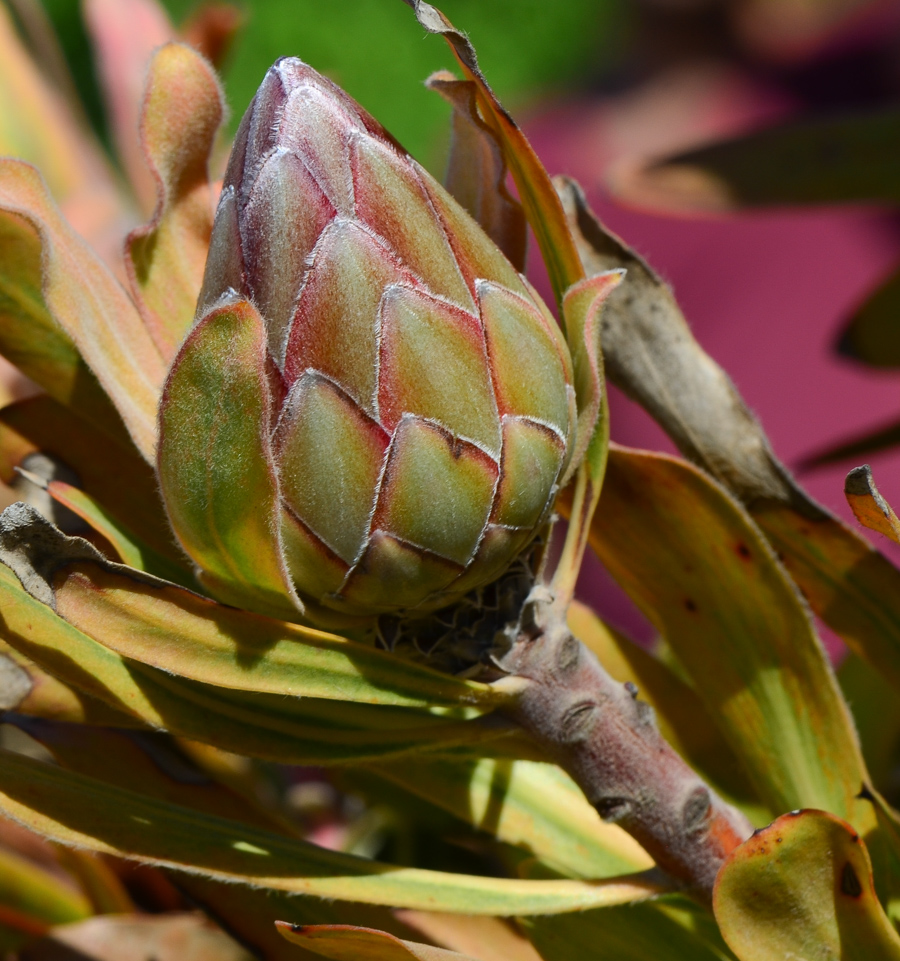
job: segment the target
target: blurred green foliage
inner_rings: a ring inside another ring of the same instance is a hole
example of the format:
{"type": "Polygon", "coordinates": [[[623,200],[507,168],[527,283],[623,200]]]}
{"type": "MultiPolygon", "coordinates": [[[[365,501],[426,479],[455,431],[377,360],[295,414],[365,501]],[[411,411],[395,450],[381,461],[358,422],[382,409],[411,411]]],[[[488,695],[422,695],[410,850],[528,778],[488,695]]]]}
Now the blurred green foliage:
{"type": "MultiPolygon", "coordinates": [[[[234,128],[269,65],[280,56],[297,55],[342,85],[428,166],[440,166],[448,108],[421,84],[432,71],[454,66],[443,41],[426,35],[402,0],[252,0],[241,4],[247,20],[224,70],[234,128]]],[[[569,0],[562,4],[542,0],[444,0],[438,4],[455,25],[468,32],[476,47],[487,76],[505,103],[515,108],[546,92],[566,87],[597,71],[612,53],[625,0],[569,0]]],[[[78,0],[44,0],[57,26],[80,86],[88,98],[94,119],[100,120],[99,103],[90,73],[89,46],[79,19],[78,0]]],[[[162,0],[178,24],[196,7],[196,0],[162,0]]]]}

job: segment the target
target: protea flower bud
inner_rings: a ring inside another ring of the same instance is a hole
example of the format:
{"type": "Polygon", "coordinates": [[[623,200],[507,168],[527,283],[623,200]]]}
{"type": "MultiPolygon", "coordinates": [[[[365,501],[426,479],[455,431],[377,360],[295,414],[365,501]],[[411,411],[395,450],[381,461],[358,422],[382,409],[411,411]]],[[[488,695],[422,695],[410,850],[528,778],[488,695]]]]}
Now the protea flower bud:
{"type": "MultiPolygon", "coordinates": [[[[286,568],[300,599],[352,614],[433,610],[496,578],[531,540],[546,519],[570,455],[576,420],[571,357],[556,323],[531,288],[469,215],[347,94],[297,59],[282,59],[270,70],[239,128],[218,209],[200,305],[198,327],[217,312],[247,300],[263,318],[273,401],[269,438],[277,480],[277,531],[286,568]]],[[[163,490],[179,536],[191,553],[178,521],[180,491],[162,473],[163,490]]],[[[164,410],[160,457],[166,458],[167,429],[164,410]]]]}

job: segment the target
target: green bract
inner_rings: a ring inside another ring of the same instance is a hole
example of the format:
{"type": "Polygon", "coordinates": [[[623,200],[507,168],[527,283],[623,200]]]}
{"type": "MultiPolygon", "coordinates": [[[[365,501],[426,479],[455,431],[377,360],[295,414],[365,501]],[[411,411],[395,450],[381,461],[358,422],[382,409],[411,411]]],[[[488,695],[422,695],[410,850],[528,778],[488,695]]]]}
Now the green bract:
{"type": "Polygon", "coordinates": [[[240,126],[217,213],[198,316],[170,371],[161,408],[159,466],[164,498],[177,535],[212,591],[227,600],[251,584],[257,608],[287,606],[289,598],[353,615],[436,609],[497,578],[544,524],[571,455],[576,420],[572,362],[561,332],[535,293],[473,219],[345,93],[297,59],[286,58],[271,68],[240,126]]]}

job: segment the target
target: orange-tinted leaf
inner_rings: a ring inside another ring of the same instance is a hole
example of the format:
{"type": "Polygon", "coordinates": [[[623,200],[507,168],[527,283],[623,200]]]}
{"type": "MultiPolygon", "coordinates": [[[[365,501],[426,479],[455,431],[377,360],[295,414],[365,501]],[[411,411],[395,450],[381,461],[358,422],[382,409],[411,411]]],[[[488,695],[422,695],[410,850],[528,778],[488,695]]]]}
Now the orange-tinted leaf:
{"type": "Polygon", "coordinates": [[[837,961],[895,961],[900,958],[900,939],[882,909],[873,886],[871,864],[867,850],[856,832],[844,821],[822,811],[806,810],[784,815],[735,850],[719,873],[714,894],[715,913],[725,940],[742,961],[783,961],[787,958],[819,958],[837,961]]]}
{"type": "Polygon", "coordinates": [[[34,164],[40,169],[57,202],[89,203],[112,212],[116,203],[112,178],[98,146],[79,122],[61,95],[51,87],[18,38],[5,5],[0,10],[0,99],[4,106],[0,116],[0,155],[17,157],[34,164]]]}
{"type": "Polygon", "coordinates": [[[429,78],[425,85],[440,94],[453,107],[452,136],[445,185],[454,198],[468,211],[520,272],[525,270],[527,226],[521,205],[509,192],[506,186],[507,168],[502,149],[495,133],[480,116],[477,105],[478,87],[473,81],[460,81],[448,72],[439,72],[429,78]]]}
{"type": "Polygon", "coordinates": [[[126,262],[133,295],[162,356],[171,359],[192,322],[203,277],[213,220],[213,198],[208,176],[208,164],[214,141],[223,117],[224,103],[217,77],[207,62],[188,46],[171,42],[154,54],[141,107],[140,135],[147,162],[156,182],[157,204],[152,222],[130,233],[126,247],[126,262]]]}
{"type": "Polygon", "coordinates": [[[157,401],[164,374],[162,359],[129,298],[110,272],[64,220],[36,170],[28,164],[7,160],[0,163],[0,210],[23,217],[39,233],[42,251],[44,301],[50,314],[70,338],[115,405],[140,452],[149,460],[155,447],[157,401]]]}
{"type": "Polygon", "coordinates": [[[176,38],[164,8],[154,0],[84,0],[83,11],[86,25],[95,49],[101,83],[114,142],[141,209],[148,213],[152,211],[156,200],[156,184],[146,161],[138,136],[140,109],[148,65],[154,49],[176,38]]]}
{"type": "Polygon", "coordinates": [[[845,496],[856,518],[862,525],[887,537],[895,542],[900,544],[900,521],[889,504],[880,493],[875,485],[869,464],[850,471],[845,480],[845,496]]]}
{"type": "Polygon", "coordinates": [[[423,0],[405,0],[415,11],[418,21],[428,32],[443,36],[451,48],[467,79],[476,85],[479,106],[486,121],[502,146],[506,162],[514,178],[526,215],[538,241],[557,299],[560,304],[566,291],[585,276],[559,201],[548,175],[522,132],[497,99],[480,70],[474,49],[468,39],[435,7],[423,0]]]}
{"type": "Polygon", "coordinates": [[[349,925],[297,925],[279,920],[277,927],[280,934],[291,943],[298,945],[317,955],[339,961],[409,961],[414,958],[420,961],[476,961],[470,956],[427,945],[400,939],[383,931],[349,925]]]}
{"type": "Polygon", "coordinates": [[[528,941],[506,920],[497,918],[407,910],[396,912],[399,919],[441,946],[461,953],[473,955],[481,961],[540,961],[539,955],[528,941]]]}
{"type": "Polygon", "coordinates": [[[207,0],[198,6],[180,28],[180,34],[185,41],[194,47],[219,70],[227,57],[235,38],[245,19],[245,15],[240,8],[229,3],[207,0]]]}

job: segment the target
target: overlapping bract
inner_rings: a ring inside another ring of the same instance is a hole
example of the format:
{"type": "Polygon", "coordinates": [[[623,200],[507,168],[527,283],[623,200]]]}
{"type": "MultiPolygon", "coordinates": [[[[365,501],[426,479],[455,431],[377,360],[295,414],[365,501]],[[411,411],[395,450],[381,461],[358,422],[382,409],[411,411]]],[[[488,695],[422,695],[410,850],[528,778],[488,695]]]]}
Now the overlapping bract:
{"type": "MultiPolygon", "coordinates": [[[[288,572],[301,598],[350,614],[435,609],[496,578],[532,538],[547,515],[570,456],[576,418],[570,354],[552,316],[492,241],[450,196],[344,93],[297,59],[283,59],[269,71],[239,130],[220,199],[195,330],[175,362],[163,406],[160,451],[162,487],[177,533],[191,554],[192,533],[183,529],[182,488],[167,482],[167,407],[178,404],[179,373],[207,340],[202,332],[227,316],[260,314],[264,325],[272,409],[264,420],[277,477],[277,530],[288,572]]],[[[210,483],[231,483],[229,471],[210,471],[210,483]]],[[[201,550],[193,558],[204,567],[201,550]]]]}

